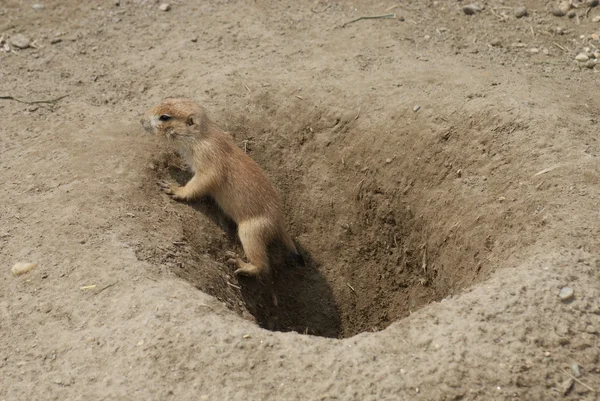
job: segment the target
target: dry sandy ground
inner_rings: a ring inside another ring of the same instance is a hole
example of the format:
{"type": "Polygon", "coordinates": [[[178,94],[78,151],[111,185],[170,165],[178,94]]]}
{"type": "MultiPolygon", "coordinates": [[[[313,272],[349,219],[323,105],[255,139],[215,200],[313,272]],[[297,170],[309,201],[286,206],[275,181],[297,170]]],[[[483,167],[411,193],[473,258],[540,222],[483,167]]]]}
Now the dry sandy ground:
{"type": "Polygon", "coordinates": [[[573,18],[552,16],[549,1],[482,2],[483,11],[467,17],[456,0],[412,2],[174,1],[165,13],[152,1],[3,0],[0,4],[0,34],[8,44],[0,49],[0,95],[29,102],[67,97],[50,103],[31,104],[0,98],[0,266],[0,400],[414,400],[597,399],[600,386],[599,187],[598,70],[573,61],[587,46],[592,54],[598,42],[600,8],[578,7],[573,18]],[[184,180],[187,175],[173,150],[142,131],[138,115],[167,95],[187,95],[204,103],[213,117],[264,169],[283,197],[290,228],[308,262],[304,270],[276,263],[272,283],[235,279],[224,252],[241,251],[231,227],[208,200],[192,204],[175,203],[159,192],[155,183],[161,178],[184,180]],[[9,269],[17,262],[37,262],[38,267],[16,278],[9,269]],[[10,44],[19,32],[34,42],[32,47],[20,50],[10,44]],[[341,26],[355,17],[396,13],[396,18],[364,20],[341,26]],[[566,285],[574,290],[574,298],[564,303],[557,294],[566,285]],[[515,18],[514,6],[527,6],[528,16],[515,18]]]}

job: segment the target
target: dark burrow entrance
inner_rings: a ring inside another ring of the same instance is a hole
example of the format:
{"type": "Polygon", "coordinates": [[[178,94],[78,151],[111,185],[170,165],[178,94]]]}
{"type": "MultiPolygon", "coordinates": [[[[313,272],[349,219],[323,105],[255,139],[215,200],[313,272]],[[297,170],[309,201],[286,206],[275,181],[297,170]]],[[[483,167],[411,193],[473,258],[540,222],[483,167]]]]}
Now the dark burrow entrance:
{"type": "MultiPolygon", "coordinates": [[[[487,121],[494,128],[487,131],[482,126],[464,125],[459,121],[427,126],[382,127],[371,138],[356,129],[353,118],[306,111],[302,116],[304,120],[280,130],[276,126],[262,127],[264,119],[238,119],[225,128],[265,170],[282,196],[290,229],[306,261],[304,269],[290,265],[275,247],[272,251],[273,282],[261,283],[252,279],[236,278],[227,262],[227,250],[244,257],[233,225],[209,199],[189,204],[175,202],[160,193],[154,184],[159,178],[185,182],[189,177],[175,152],[163,150],[148,169],[148,183],[143,186],[144,199],[157,206],[140,205],[152,228],[138,248],[138,257],[166,267],[201,290],[218,298],[233,311],[269,330],[288,331],[337,338],[349,337],[359,333],[380,330],[432,301],[437,301],[486,278],[492,270],[491,250],[505,251],[497,234],[506,231],[506,214],[499,210],[481,188],[491,185],[477,173],[479,159],[472,156],[478,144],[470,142],[468,133],[478,130],[490,138],[516,128],[508,121],[497,120],[487,121]],[[470,168],[469,175],[460,172],[470,168]]],[[[511,211],[516,218],[518,209],[511,211]]]]}

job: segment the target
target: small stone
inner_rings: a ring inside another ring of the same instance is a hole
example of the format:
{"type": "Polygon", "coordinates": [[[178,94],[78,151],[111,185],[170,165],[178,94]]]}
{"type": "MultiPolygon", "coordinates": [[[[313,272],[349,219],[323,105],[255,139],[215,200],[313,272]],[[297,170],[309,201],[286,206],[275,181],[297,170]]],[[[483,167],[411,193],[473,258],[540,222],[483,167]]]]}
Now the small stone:
{"type": "Polygon", "coordinates": [[[45,6],[44,5],[39,3],[36,3],[32,5],[32,8],[36,10],[39,10],[44,9],[45,6]]]}
{"type": "Polygon", "coordinates": [[[589,60],[589,56],[588,55],[584,53],[579,53],[575,58],[575,60],[580,62],[584,62],[589,60]]]}
{"type": "Polygon", "coordinates": [[[191,38],[191,42],[196,43],[198,41],[198,37],[196,36],[191,38]]]}
{"type": "Polygon", "coordinates": [[[31,43],[30,40],[23,35],[21,34],[17,34],[13,36],[12,36],[10,40],[10,44],[14,47],[18,48],[19,49],[25,49],[29,47],[31,43]]]}
{"type": "Polygon", "coordinates": [[[496,47],[501,47],[501,43],[500,39],[496,38],[494,39],[490,42],[491,46],[496,47]]]}
{"type": "Polygon", "coordinates": [[[459,177],[459,179],[462,175],[462,170],[460,169],[459,168],[456,172],[457,177],[459,177]]]}
{"type": "Polygon", "coordinates": [[[60,38],[55,38],[51,39],[50,43],[52,44],[56,44],[62,42],[62,39],[60,38]]]}
{"type": "Polygon", "coordinates": [[[532,54],[537,54],[539,53],[539,49],[537,48],[533,48],[529,49],[529,52],[532,54]]]}
{"type": "Polygon", "coordinates": [[[588,325],[585,330],[588,334],[596,334],[597,332],[597,331],[594,326],[590,325],[588,325]]]}
{"type": "Polygon", "coordinates": [[[571,369],[573,376],[577,378],[581,377],[581,374],[579,365],[577,363],[573,363],[571,367],[571,369]]]}
{"type": "Polygon", "coordinates": [[[481,9],[478,5],[474,4],[470,4],[469,5],[465,5],[462,9],[465,14],[468,15],[473,15],[476,13],[481,11],[481,9]]]}
{"type": "Polygon", "coordinates": [[[16,263],[12,268],[11,270],[13,275],[18,276],[26,273],[37,267],[37,263],[16,263]]]}
{"type": "Polygon", "coordinates": [[[600,15],[593,17],[592,22],[596,23],[600,22],[600,15]]]}
{"type": "Polygon", "coordinates": [[[392,159],[390,158],[386,158],[385,161],[386,164],[390,164],[392,161],[392,159]]]}
{"type": "Polygon", "coordinates": [[[564,14],[567,14],[572,8],[572,4],[570,0],[565,0],[561,2],[558,7],[564,14]]]}
{"type": "Polygon", "coordinates": [[[585,63],[585,67],[589,69],[594,69],[596,65],[596,62],[593,60],[589,60],[585,63]]]}
{"type": "Polygon", "coordinates": [[[168,3],[161,3],[159,7],[160,10],[166,12],[170,10],[171,9],[171,5],[168,3]]]}
{"type": "Polygon", "coordinates": [[[527,11],[526,7],[520,6],[522,7],[517,7],[514,11],[515,17],[517,18],[521,18],[528,15],[528,11],[527,11]]]}
{"type": "Polygon", "coordinates": [[[418,112],[421,108],[421,106],[417,104],[417,106],[416,104],[413,108],[413,112],[418,112]]]}
{"type": "Polygon", "coordinates": [[[600,1],[598,0],[587,0],[587,2],[586,2],[588,7],[594,7],[598,6],[599,3],[600,5],[600,1]]]}
{"type": "Polygon", "coordinates": [[[572,300],[574,297],[574,291],[572,288],[568,287],[564,287],[560,290],[559,295],[560,300],[564,302],[572,300]]]}
{"type": "Polygon", "coordinates": [[[114,5],[118,7],[119,5],[120,7],[121,2],[120,4],[120,0],[115,0],[114,3],[114,5]]]}
{"type": "Polygon", "coordinates": [[[573,18],[576,17],[577,14],[575,10],[571,10],[567,13],[567,17],[569,18],[573,18]]]}

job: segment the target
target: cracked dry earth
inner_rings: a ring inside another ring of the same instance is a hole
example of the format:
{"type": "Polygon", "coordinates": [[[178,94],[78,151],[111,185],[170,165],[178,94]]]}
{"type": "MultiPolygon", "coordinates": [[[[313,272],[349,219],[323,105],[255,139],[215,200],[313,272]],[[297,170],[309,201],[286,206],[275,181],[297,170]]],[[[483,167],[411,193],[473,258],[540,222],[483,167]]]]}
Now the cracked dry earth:
{"type": "Polygon", "coordinates": [[[596,400],[600,389],[600,320],[599,253],[598,67],[573,60],[582,52],[593,53],[599,45],[598,7],[575,7],[573,18],[553,16],[551,2],[480,1],[481,11],[466,16],[459,1],[410,2],[173,1],[166,12],[152,1],[3,0],[0,4],[0,182],[0,400],[596,400]],[[173,149],[142,131],[138,115],[167,95],[185,95],[204,103],[210,114],[265,171],[283,198],[290,229],[308,263],[304,269],[288,267],[274,256],[275,279],[267,285],[235,278],[226,262],[228,252],[242,253],[233,228],[208,199],[192,204],[175,203],[157,190],[157,179],[184,180],[189,177],[173,149]],[[11,274],[11,266],[24,261],[38,266],[20,277],[11,274]],[[362,20],[343,25],[359,16],[393,14],[395,18],[362,20]],[[558,294],[564,286],[573,289],[573,297],[562,301],[558,294]],[[525,5],[528,14],[518,19],[512,10],[525,5]],[[276,293],[278,305],[274,306],[266,286],[276,293]]]}

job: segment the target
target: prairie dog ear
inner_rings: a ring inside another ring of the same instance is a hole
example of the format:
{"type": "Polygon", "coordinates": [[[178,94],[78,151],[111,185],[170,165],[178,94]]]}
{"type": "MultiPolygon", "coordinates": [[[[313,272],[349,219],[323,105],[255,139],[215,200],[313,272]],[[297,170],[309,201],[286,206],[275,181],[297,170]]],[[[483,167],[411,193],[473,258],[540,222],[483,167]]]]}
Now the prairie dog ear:
{"type": "Polygon", "coordinates": [[[194,114],[195,115],[191,115],[187,118],[186,123],[189,127],[190,126],[198,125],[200,120],[199,116],[194,114]]]}

